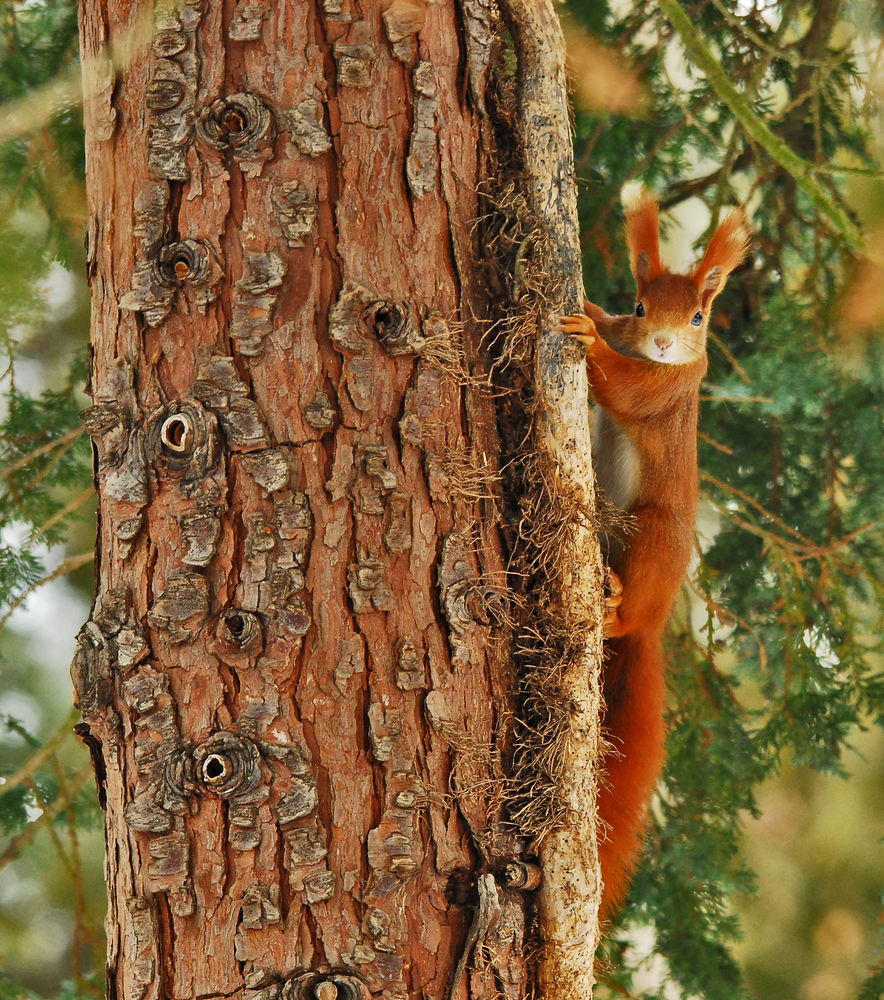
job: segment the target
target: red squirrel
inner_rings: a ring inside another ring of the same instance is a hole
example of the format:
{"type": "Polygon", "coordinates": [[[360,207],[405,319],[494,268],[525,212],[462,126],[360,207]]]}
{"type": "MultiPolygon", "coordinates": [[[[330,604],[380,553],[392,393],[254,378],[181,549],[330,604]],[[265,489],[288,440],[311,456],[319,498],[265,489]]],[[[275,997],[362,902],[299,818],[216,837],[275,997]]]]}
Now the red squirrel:
{"type": "Polygon", "coordinates": [[[612,503],[626,512],[632,525],[623,542],[608,543],[609,595],[604,627],[606,650],[604,667],[605,735],[612,745],[599,793],[599,811],[605,832],[599,846],[603,883],[602,915],[608,919],[624,900],[643,837],[647,805],[662,768],[664,752],[664,688],[663,631],[688,568],[693,542],[698,489],[697,434],[700,384],[707,370],[706,339],[711,304],[748,251],[750,234],[741,209],[726,215],[714,232],[702,260],[685,276],[669,272],[661,262],[657,202],[644,190],[626,206],[626,237],[637,290],[635,312],[614,317],[588,301],[583,315],[562,317],[558,328],[586,345],[589,379],[596,404],[592,460],[599,485],[612,503]]]}

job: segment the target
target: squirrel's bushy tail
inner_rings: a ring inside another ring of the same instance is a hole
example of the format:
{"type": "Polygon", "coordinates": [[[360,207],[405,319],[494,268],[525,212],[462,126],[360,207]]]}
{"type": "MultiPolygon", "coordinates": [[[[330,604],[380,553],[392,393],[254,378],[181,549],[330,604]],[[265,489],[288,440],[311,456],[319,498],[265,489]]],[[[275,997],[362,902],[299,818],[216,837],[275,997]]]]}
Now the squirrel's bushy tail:
{"type": "Polygon", "coordinates": [[[664,752],[664,665],[660,636],[647,633],[633,633],[606,642],[605,685],[606,710],[603,721],[606,739],[611,743],[599,792],[599,812],[603,826],[599,851],[604,886],[602,918],[610,917],[623,901],[641,845],[649,799],[662,767],[664,752]]]}

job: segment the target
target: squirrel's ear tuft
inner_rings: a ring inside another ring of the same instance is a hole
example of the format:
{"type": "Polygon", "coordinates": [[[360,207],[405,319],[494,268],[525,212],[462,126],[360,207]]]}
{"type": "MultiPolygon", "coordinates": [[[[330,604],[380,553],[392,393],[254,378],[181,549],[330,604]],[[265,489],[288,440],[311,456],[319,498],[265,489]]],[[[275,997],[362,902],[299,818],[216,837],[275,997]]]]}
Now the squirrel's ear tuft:
{"type": "Polygon", "coordinates": [[[704,306],[708,303],[724,288],[728,275],[744,260],[751,246],[751,234],[743,210],[738,208],[730,211],[721,221],[713,234],[704,256],[691,273],[691,277],[698,289],[704,306]]]}
{"type": "Polygon", "coordinates": [[[625,189],[622,198],[625,210],[626,234],[632,270],[640,290],[665,271],[660,256],[658,206],[655,197],[642,186],[636,189],[625,189]]]}

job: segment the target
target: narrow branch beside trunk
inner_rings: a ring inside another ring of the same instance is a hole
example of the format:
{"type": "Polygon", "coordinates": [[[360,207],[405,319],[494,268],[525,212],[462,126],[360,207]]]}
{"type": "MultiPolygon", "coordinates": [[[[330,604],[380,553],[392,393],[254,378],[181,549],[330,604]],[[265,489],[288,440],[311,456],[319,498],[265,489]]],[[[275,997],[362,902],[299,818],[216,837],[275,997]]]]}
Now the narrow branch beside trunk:
{"type": "Polygon", "coordinates": [[[519,125],[524,183],[548,282],[543,292],[543,317],[535,354],[535,440],[541,477],[552,499],[552,514],[561,518],[565,543],[545,558],[551,602],[549,628],[563,638],[560,662],[552,665],[564,731],[557,734],[557,804],[559,820],[540,845],[544,881],[538,898],[543,947],[538,980],[544,997],[585,999],[591,995],[601,886],[597,852],[596,767],[599,752],[600,672],[602,645],[600,624],[601,566],[595,527],[588,405],[588,387],[583,352],[554,330],[559,314],[582,308],[581,260],[564,63],[565,44],[551,0],[504,0],[501,7],[516,46],[519,71],[519,125]]]}

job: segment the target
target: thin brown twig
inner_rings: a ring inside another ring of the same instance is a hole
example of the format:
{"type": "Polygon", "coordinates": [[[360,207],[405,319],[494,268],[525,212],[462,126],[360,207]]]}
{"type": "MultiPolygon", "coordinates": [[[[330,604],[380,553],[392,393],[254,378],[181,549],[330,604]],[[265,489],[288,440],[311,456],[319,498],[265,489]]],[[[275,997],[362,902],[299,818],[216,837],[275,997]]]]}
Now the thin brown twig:
{"type": "Polygon", "coordinates": [[[720,350],[722,354],[738,375],[745,384],[751,384],[751,378],[745,370],[740,364],[736,357],[714,330],[710,328],[707,333],[709,340],[720,350]]]}
{"type": "Polygon", "coordinates": [[[698,438],[713,447],[720,452],[731,456],[735,454],[734,449],[717,441],[707,434],[701,431],[698,431],[698,438]]]}
{"type": "Polygon", "coordinates": [[[791,535],[807,548],[812,548],[816,544],[777,516],[748,494],[737,487],[722,481],[708,473],[701,471],[700,478],[721,490],[734,496],[791,535]]]}
{"type": "MultiPolygon", "coordinates": [[[[52,823],[47,824],[47,833],[68,873],[72,875],[73,871],[72,863],[57,831],[52,823]]],[[[40,810],[41,814],[45,813],[48,807],[46,802],[40,792],[38,784],[33,778],[29,778],[24,784],[33,794],[35,803],[40,810]]],[[[67,806],[64,798],[60,793],[51,805],[58,803],[57,813],[67,806]]],[[[57,764],[57,759],[53,759],[57,764]]]]}
{"type": "Polygon", "coordinates": [[[57,511],[43,524],[34,530],[35,535],[45,536],[51,529],[65,517],[90,499],[96,495],[94,486],[90,484],[90,486],[75,497],[64,506],[57,511]]]}
{"type": "Polygon", "coordinates": [[[85,433],[84,428],[78,427],[70,430],[60,437],[46,443],[33,451],[6,465],[0,471],[0,480],[6,479],[19,469],[45,454],[57,448],[70,444],[85,433]]]}
{"type": "Polygon", "coordinates": [[[53,755],[64,740],[71,735],[73,725],[77,722],[80,712],[72,708],[69,713],[57,729],[42,747],[35,751],[32,755],[17,771],[5,777],[0,785],[0,794],[5,794],[25,782],[53,755]]]}
{"type": "Polygon", "coordinates": [[[697,596],[721,619],[729,619],[747,631],[753,638],[758,646],[760,667],[762,671],[766,671],[768,662],[767,652],[763,641],[757,631],[744,619],[731,610],[715,601],[709,594],[701,591],[689,576],[688,584],[693,593],[697,596]]]}
{"type": "MultiPolygon", "coordinates": [[[[31,822],[15,837],[8,844],[0,855],[0,869],[15,859],[33,840],[43,825],[52,821],[58,814],[64,806],[63,800],[56,799],[40,816],[31,822]]],[[[94,774],[91,762],[73,774],[70,785],[71,792],[77,792],[94,774]]]]}
{"type": "Polygon", "coordinates": [[[79,985],[83,984],[83,972],[81,964],[81,948],[92,938],[87,923],[87,916],[76,814],[73,804],[73,797],[68,785],[68,778],[57,756],[52,756],[53,765],[59,785],[59,797],[63,799],[67,824],[67,832],[70,845],[69,868],[74,897],[74,918],[73,939],[71,951],[72,970],[74,981],[79,985]]]}
{"type": "MultiPolygon", "coordinates": [[[[64,456],[74,445],[79,436],[78,436],[60,443],[47,465],[32,478],[21,488],[22,492],[26,492],[32,490],[41,482],[52,475],[58,464],[64,456]]],[[[81,434],[85,432],[81,430],[81,434]]]]}
{"type": "Polygon", "coordinates": [[[45,584],[68,574],[93,561],[95,553],[91,550],[65,559],[58,567],[35,582],[30,586],[13,601],[9,605],[5,614],[0,620],[0,633],[4,629],[12,615],[34,591],[45,584]]]}
{"type": "Polygon", "coordinates": [[[701,402],[714,402],[743,403],[760,403],[765,404],[773,402],[772,398],[761,396],[725,396],[709,394],[699,396],[701,402]]]}

